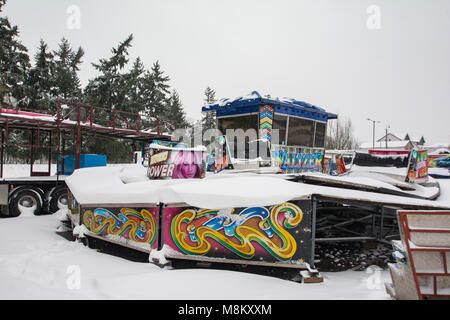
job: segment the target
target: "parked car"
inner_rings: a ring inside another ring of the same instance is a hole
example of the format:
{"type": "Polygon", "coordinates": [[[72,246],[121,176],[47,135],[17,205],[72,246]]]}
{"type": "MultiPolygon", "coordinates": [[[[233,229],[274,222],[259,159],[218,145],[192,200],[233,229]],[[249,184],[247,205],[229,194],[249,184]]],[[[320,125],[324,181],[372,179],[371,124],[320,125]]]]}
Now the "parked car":
{"type": "Polygon", "coordinates": [[[445,157],[441,157],[435,160],[437,168],[438,167],[450,167],[450,156],[443,156],[445,157]]]}

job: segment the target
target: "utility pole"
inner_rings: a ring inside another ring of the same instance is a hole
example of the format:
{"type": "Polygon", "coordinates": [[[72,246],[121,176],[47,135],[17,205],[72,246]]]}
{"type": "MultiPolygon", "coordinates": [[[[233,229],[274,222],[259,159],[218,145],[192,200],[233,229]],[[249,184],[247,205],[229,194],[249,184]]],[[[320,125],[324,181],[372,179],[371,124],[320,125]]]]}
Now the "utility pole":
{"type": "Polygon", "coordinates": [[[373,148],[375,148],[375,123],[379,123],[380,121],[369,119],[371,118],[367,118],[367,120],[372,122],[373,126],[373,148]]]}
{"type": "Polygon", "coordinates": [[[388,128],[390,128],[390,127],[388,124],[386,127],[386,134],[385,138],[386,144],[386,150],[388,147],[388,136],[387,138],[388,132],[388,128]]]}

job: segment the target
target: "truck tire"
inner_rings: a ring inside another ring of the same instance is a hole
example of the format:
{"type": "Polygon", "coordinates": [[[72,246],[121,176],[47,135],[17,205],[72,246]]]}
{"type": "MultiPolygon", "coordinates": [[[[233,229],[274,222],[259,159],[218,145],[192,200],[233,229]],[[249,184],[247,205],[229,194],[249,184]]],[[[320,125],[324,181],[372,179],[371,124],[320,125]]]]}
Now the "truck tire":
{"type": "Polygon", "coordinates": [[[51,192],[49,196],[49,200],[48,205],[49,213],[54,213],[58,211],[60,209],[68,206],[68,194],[67,187],[63,186],[65,187],[57,187],[53,190],[51,192]]]}
{"type": "Polygon", "coordinates": [[[24,210],[33,210],[34,215],[39,214],[42,208],[43,201],[41,195],[36,191],[32,189],[26,188],[22,188],[12,194],[9,203],[9,215],[16,217],[20,215],[24,210]]]}

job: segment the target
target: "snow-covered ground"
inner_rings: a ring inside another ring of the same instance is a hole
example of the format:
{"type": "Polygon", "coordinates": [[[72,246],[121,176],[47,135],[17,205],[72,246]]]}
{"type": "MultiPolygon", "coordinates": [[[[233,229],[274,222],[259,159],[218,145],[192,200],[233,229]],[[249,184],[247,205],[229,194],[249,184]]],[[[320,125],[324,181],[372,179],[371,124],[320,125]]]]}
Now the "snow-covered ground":
{"type": "MultiPolygon", "coordinates": [[[[58,214],[43,216],[22,215],[21,217],[0,219],[0,299],[180,299],[207,300],[211,299],[230,300],[246,299],[265,300],[293,299],[297,300],[332,299],[382,300],[391,298],[384,290],[384,282],[390,282],[389,271],[370,268],[365,271],[350,271],[331,273],[322,273],[325,279],[324,283],[310,284],[302,284],[272,277],[233,271],[206,269],[163,269],[151,263],[134,262],[127,259],[99,252],[89,248],[80,243],[67,240],[56,231],[60,223],[58,214]]],[[[29,167],[22,166],[6,165],[5,176],[25,176],[29,174],[29,167]]],[[[450,180],[439,180],[441,184],[442,197],[449,201],[450,195],[450,180]]]]}
{"type": "Polygon", "coordinates": [[[298,299],[390,299],[384,288],[384,282],[390,279],[388,272],[371,269],[367,271],[350,271],[334,273],[324,273],[325,282],[317,284],[303,284],[271,277],[233,271],[205,269],[163,269],[151,263],[134,262],[126,259],[98,252],[79,243],[70,241],[59,235],[56,230],[59,225],[58,214],[43,216],[22,216],[15,218],[0,219],[0,284],[0,299],[164,299],[168,300],[179,299],[207,300],[211,299],[228,300],[252,299],[263,300],[298,299]]]}

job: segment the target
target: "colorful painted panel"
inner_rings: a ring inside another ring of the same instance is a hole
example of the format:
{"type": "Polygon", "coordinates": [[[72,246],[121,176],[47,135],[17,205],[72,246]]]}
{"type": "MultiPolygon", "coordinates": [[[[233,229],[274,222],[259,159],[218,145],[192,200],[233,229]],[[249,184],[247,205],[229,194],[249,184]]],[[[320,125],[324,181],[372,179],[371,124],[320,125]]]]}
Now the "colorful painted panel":
{"type": "Polygon", "coordinates": [[[264,140],[271,141],[272,128],[273,124],[273,119],[274,109],[268,105],[265,105],[260,107],[260,139],[264,140]]]}
{"type": "Polygon", "coordinates": [[[69,209],[68,215],[69,219],[75,224],[77,225],[79,224],[80,216],[80,209],[81,207],[71,192],[69,188],[68,190],[68,197],[67,195],[68,203],[68,211],[69,209]]]}
{"type": "Polygon", "coordinates": [[[184,207],[185,208],[164,208],[164,244],[184,255],[195,256],[203,256],[212,258],[261,261],[268,262],[296,263],[311,262],[311,210],[309,201],[295,201],[264,207],[254,207],[214,210],[184,207]]]}
{"type": "Polygon", "coordinates": [[[335,176],[340,175],[346,174],[347,172],[344,159],[342,155],[343,154],[334,154],[330,156],[325,156],[323,160],[323,166],[322,171],[323,173],[335,176]]]}
{"type": "Polygon", "coordinates": [[[322,172],[322,160],[324,156],[324,149],[320,148],[313,148],[295,147],[279,145],[272,145],[271,150],[272,166],[280,167],[283,173],[291,173],[314,172],[322,172]]]}
{"type": "Polygon", "coordinates": [[[206,167],[207,172],[213,172],[217,173],[228,167],[229,163],[228,144],[225,136],[221,136],[217,139],[217,143],[215,145],[215,150],[221,151],[216,154],[214,150],[208,157],[207,164],[207,169],[206,167]]]}
{"type": "Polygon", "coordinates": [[[337,175],[341,175],[347,173],[344,160],[342,154],[337,154],[335,155],[336,169],[337,175]]]}
{"type": "Polygon", "coordinates": [[[326,174],[331,174],[331,170],[332,168],[331,163],[332,165],[332,159],[329,157],[324,157],[323,164],[322,172],[326,174]]]}
{"type": "Polygon", "coordinates": [[[405,181],[408,182],[416,182],[425,181],[428,177],[428,163],[427,150],[412,150],[409,159],[407,175],[405,181]]]}
{"type": "Polygon", "coordinates": [[[75,215],[80,213],[80,207],[78,203],[73,195],[70,190],[69,188],[68,190],[68,209],[72,215],[75,215]]]}
{"type": "Polygon", "coordinates": [[[83,208],[82,222],[90,232],[96,235],[102,236],[109,239],[127,243],[127,245],[148,249],[157,247],[157,226],[158,208],[83,208]]]}

